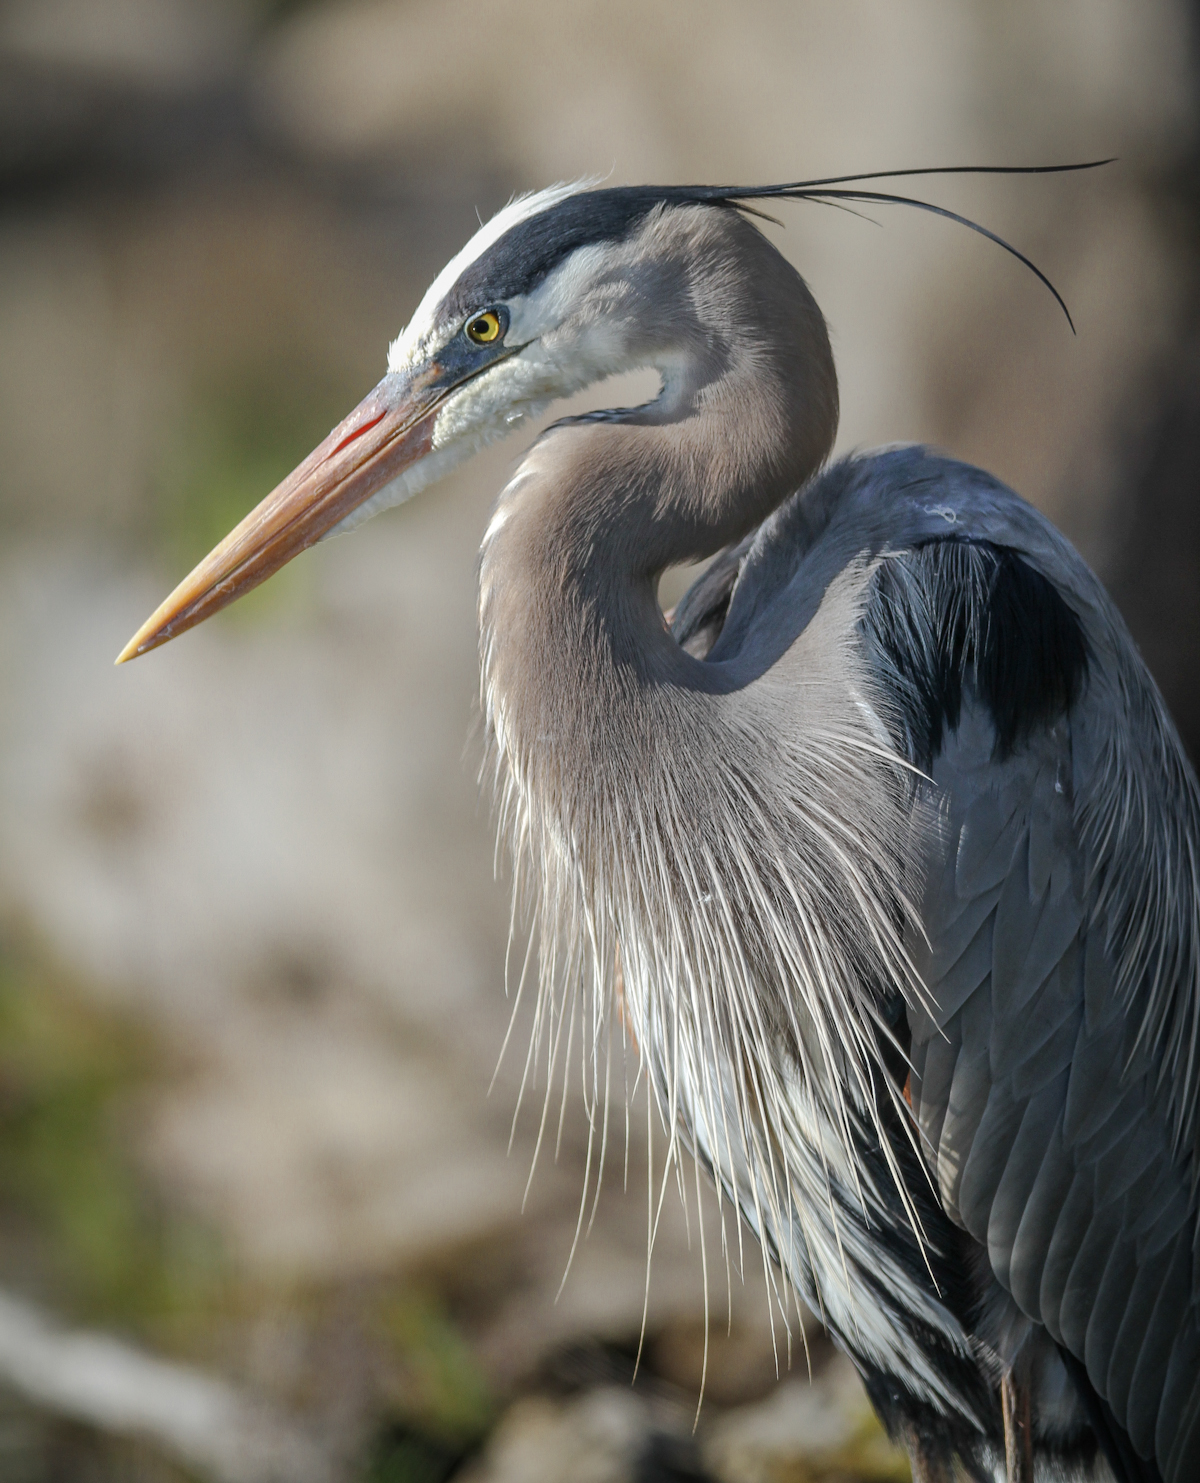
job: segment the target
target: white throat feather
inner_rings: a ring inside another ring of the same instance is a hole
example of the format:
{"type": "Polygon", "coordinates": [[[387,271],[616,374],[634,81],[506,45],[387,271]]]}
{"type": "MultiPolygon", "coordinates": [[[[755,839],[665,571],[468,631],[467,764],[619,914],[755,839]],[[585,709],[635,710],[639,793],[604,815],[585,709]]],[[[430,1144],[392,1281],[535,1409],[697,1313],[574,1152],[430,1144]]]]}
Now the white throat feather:
{"type": "Polygon", "coordinates": [[[855,1133],[870,1128],[889,1150],[877,1108],[881,1095],[877,1021],[868,984],[894,984],[913,997],[924,992],[902,945],[903,923],[915,920],[908,860],[917,794],[910,770],[892,748],[858,649],[857,626],[872,566],[856,563],[831,585],[815,617],[783,659],[758,679],[759,705],[665,685],[652,695],[616,686],[589,719],[564,691],[558,714],[543,712],[531,733],[509,703],[522,663],[546,663],[545,646],[506,642],[498,624],[490,556],[510,531],[510,516],[490,528],[481,573],[482,700],[501,837],[512,854],[516,915],[527,917],[535,946],[537,1000],[530,1054],[552,1078],[580,1036],[585,1098],[593,1139],[607,1143],[608,1056],[624,1025],[632,1033],[667,1139],[662,1190],[690,1151],[763,1241],[767,1280],[786,1326],[793,1294],[855,1338],[856,1347],[937,1405],[962,1411],[965,1404],[901,1326],[883,1319],[864,1333],[863,1302],[852,1291],[868,1271],[964,1355],[969,1345],[956,1319],[865,1237],[886,1195],[856,1168],[855,1133]],[[589,724],[622,741],[611,769],[571,768],[573,729],[589,724]],[[799,685],[812,697],[799,722],[788,699],[799,685]],[[766,1259],[772,1246],[785,1278],[782,1293],[766,1259]],[[752,758],[740,772],[729,759],[752,758]]]}

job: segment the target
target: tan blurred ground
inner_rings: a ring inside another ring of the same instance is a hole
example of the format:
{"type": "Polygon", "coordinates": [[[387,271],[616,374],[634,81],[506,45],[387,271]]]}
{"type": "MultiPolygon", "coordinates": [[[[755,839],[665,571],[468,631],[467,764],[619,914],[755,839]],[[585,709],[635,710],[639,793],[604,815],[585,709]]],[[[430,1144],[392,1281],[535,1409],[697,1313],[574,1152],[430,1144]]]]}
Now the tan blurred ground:
{"type": "MultiPolygon", "coordinates": [[[[805,273],[831,324],[842,384],[841,448],[921,438],[988,466],[1053,515],[1102,570],[1116,573],[1131,523],[1134,469],[1196,299],[1195,239],[1185,189],[1195,150],[1193,36],[1176,0],[1008,0],[999,4],[644,3],[447,0],[11,0],[0,12],[0,913],[12,942],[11,995],[37,982],[152,1036],[151,1066],[99,1099],[140,1190],[205,1230],[220,1252],[220,1325],[94,1307],[93,1316],[210,1363],[316,1417],[350,1458],[376,1450],[375,1478],[420,1476],[377,1459],[387,1427],[454,1414],[454,1401],[432,1400],[414,1320],[379,1335],[372,1313],[431,1311],[438,1342],[463,1344],[463,1365],[492,1398],[461,1424],[472,1435],[564,1345],[637,1342],[646,1238],[642,1139],[634,1132],[628,1197],[616,1162],[596,1224],[555,1304],[577,1217],[585,1139],[577,1117],[520,1209],[538,1123],[527,1113],[506,1153],[523,1046],[486,1095],[505,1027],[506,885],[493,882],[490,825],[473,776],[473,552],[515,442],[363,531],[310,553],[252,603],[119,673],[110,659],[177,577],[377,380],[391,339],[444,259],[510,194],[558,179],[765,181],[921,164],[1120,158],[1104,172],[1073,178],[944,183],[935,199],[978,216],[1037,258],[1071,304],[1077,338],[1030,275],[976,237],[925,217],[887,213],[877,226],[834,211],[784,205],[776,240],[805,273]]],[[[734,1296],[738,1323],[716,1366],[707,1465],[729,1479],[774,1476],[722,1407],[764,1396],[774,1375],[760,1277],[734,1296]]],[[[671,1207],[649,1288],[650,1379],[694,1397],[702,1284],[683,1218],[671,1207]]],[[[599,1427],[622,1478],[624,1438],[659,1423],[607,1402],[586,1374],[563,1402],[542,1389],[527,1426],[547,1438],[599,1427]]],[[[70,1313],[88,1284],[0,1239],[0,1279],[70,1313]]],[[[0,1222],[71,1221],[6,1188],[0,1155],[0,1222]]],[[[518,1410],[476,1468],[500,1479],[523,1443],[518,1410]]]]}

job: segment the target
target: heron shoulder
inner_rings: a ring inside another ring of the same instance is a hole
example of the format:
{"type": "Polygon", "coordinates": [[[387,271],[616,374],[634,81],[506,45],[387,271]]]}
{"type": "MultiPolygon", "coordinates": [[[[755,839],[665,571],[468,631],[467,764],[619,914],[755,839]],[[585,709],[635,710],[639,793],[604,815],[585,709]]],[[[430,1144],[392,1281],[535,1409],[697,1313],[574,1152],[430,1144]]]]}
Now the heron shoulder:
{"type": "MultiPolygon", "coordinates": [[[[1035,747],[1059,718],[1065,720],[1071,761],[1072,821],[1090,891],[1090,912],[1105,922],[1114,997],[1126,1008],[1164,1072],[1159,1083],[1177,1152],[1200,1161],[1200,787],[1164,703],[1116,608],[1082,558],[1052,523],[992,476],[919,446],[840,460],[795,494],[742,545],[724,555],[679,606],[674,631],[679,640],[720,661],[779,652],[809,624],[830,584],[852,561],[877,560],[860,619],[862,642],[899,750],[927,772],[958,725],[964,686],[970,687],[989,719],[996,770],[1010,753],[1035,747]]],[[[991,788],[1000,772],[984,770],[980,784],[991,788]]]]}

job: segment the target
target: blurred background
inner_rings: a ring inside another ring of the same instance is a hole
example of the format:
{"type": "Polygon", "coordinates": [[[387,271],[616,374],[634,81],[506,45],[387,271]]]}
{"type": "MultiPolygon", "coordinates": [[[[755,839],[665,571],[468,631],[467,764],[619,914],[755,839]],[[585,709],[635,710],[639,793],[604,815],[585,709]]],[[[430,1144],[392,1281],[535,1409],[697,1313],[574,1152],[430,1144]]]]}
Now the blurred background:
{"type": "Polygon", "coordinates": [[[1071,305],[1077,338],[1034,278],[980,238],[917,213],[877,213],[881,226],[811,205],[782,206],[774,237],[805,275],[830,322],[842,384],[841,448],[922,439],[995,470],[1064,527],[1113,589],[1196,757],[1200,752],[1200,184],[1197,15],[1181,0],[1007,0],[969,5],[765,0],[4,0],[0,19],[0,1478],[358,1483],[655,1483],[908,1478],[814,1320],[773,1345],[757,1252],[715,1290],[707,1395],[694,1431],[705,1318],[694,1212],[667,1209],[645,1298],[646,1166],[639,1111],[566,1279],[583,1181],[584,1125],[575,1114],[528,1184],[541,1096],[514,1121],[523,1031],[487,1094],[506,1026],[507,883],[493,880],[491,827],[476,787],[474,557],[491,498],[520,449],[508,444],[356,534],[310,552],[251,598],[176,644],[117,672],[111,658],[178,578],[374,384],[393,338],[444,261],[512,193],[592,173],[620,182],[751,182],[939,163],[1034,163],[1117,156],[1119,163],[1079,177],[934,182],[930,197],[979,218],[1035,257],[1071,305]]]}

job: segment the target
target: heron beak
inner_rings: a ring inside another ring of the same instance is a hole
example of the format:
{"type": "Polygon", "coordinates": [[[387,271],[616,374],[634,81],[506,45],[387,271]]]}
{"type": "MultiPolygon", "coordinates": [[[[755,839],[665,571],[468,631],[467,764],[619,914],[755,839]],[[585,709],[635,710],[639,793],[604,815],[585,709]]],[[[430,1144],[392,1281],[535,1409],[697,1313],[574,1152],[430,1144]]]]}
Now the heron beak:
{"type": "Polygon", "coordinates": [[[271,576],[300,552],[317,542],[364,502],[431,450],[435,413],[448,391],[439,366],[431,363],[410,375],[389,374],[274,491],[268,495],[185,579],[130,640],[115,662],[120,664],[156,648],[209,617],[271,576]]]}

